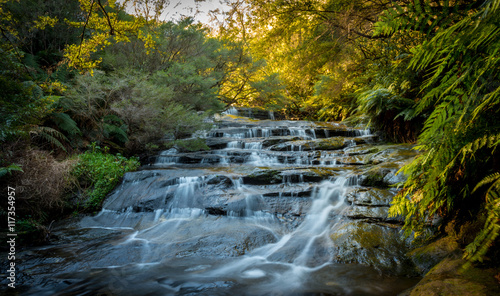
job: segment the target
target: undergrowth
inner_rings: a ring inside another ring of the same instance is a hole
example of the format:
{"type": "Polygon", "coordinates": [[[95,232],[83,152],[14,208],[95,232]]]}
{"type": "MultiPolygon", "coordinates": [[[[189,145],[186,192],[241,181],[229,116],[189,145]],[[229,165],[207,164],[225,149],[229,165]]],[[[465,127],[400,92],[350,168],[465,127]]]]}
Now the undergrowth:
{"type": "Polygon", "coordinates": [[[95,210],[99,208],[106,195],[116,186],[126,172],[136,170],[140,165],[139,160],[135,157],[127,158],[119,154],[116,155],[108,154],[106,147],[102,150],[99,146],[92,144],[90,150],[78,156],[78,161],[71,173],[77,178],[79,186],[83,192],[83,197],[86,201],[84,207],[89,210],[95,210]]]}

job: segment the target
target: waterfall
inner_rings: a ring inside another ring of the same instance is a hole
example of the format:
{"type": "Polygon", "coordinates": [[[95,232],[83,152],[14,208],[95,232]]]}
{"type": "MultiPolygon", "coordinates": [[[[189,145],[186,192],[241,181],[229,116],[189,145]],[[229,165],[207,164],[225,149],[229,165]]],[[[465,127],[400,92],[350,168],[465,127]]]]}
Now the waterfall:
{"type": "MultiPolygon", "coordinates": [[[[70,295],[79,294],[146,295],[395,295],[413,284],[406,276],[396,276],[384,273],[377,266],[388,262],[398,268],[404,260],[398,255],[388,254],[382,242],[365,245],[352,232],[364,227],[395,244],[399,243],[399,230],[383,225],[388,221],[386,216],[392,190],[366,187],[362,173],[375,167],[372,163],[386,161],[388,157],[371,148],[374,142],[369,130],[351,128],[339,123],[317,123],[305,121],[276,121],[272,112],[229,108],[220,116],[215,128],[205,133],[206,143],[211,150],[186,152],[174,148],[158,153],[155,162],[125,175],[122,182],[107,198],[99,214],[86,216],[58,230],[61,242],[35,252],[23,264],[30,272],[44,276],[44,282],[31,281],[28,295],[70,295]],[[244,118],[240,115],[258,116],[261,120],[244,118]]],[[[408,158],[410,149],[401,155],[408,158]]]]}

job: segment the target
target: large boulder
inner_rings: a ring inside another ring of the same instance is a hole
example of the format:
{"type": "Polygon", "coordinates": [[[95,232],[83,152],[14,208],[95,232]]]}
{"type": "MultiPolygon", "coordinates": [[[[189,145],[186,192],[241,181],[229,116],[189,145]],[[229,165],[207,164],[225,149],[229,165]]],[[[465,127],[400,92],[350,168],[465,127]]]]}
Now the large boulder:
{"type": "Polygon", "coordinates": [[[406,254],[409,245],[408,241],[402,238],[400,228],[389,225],[374,224],[359,220],[347,220],[338,222],[331,231],[330,236],[334,244],[334,261],[341,263],[357,263],[371,266],[385,273],[391,274],[412,276],[416,275],[415,269],[413,264],[406,254]]]}

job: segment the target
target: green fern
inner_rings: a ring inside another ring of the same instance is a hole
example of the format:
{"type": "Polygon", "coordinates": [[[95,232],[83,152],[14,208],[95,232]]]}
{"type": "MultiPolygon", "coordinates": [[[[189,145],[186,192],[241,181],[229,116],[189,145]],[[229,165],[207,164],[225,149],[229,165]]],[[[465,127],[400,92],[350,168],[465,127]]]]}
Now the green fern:
{"type": "Polygon", "coordinates": [[[19,165],[15,164],[11,164],[5,167],[0,167],[0,178],[8,174],[12,174],[13,171],[18,171],[23,172],[22,168],[19,165]]]}
{"type": "Polygon", "coordinates": [[[60,132],[55,129],[49,127],[43,126],[37,126],[29,133],[31,133],[36,137],[38,137],[45,140],[51,144],[52,145],[59,148],[64,151],[67,152],[66,148],[65,147],[62,143],[61,141],[68,142],[70,141],[60,132]]]}
{"type": "MultiPolygon", "coordinates": [[[[500,0],[489,1],[475,11],[466,10],[463,17],[455,19],[446,26],[437,27],[422,45],[412,48],[413,57],[409,65],[411,69],[428,73],[426,79],[421,86],[421,97],[414,106],[415,114],[427,116],[423,129],[419,137],[417,149],[422,150],[422,155],[401,170],[408,176],[403,189],[394,200],[389,213],[394,216],[405,216],[405,234],[421,234],[427,226],[427,221],[435,215],[454,217],[467,210],[459,208],[460,204],[477,204],[477,198],[483,198],[485,203],[476,210],[485,209],[487,218],[485,225],[474,241],[466,249],[466,258],[471,262],[480,260],[499,235],[499,168],[493,167],[491,159],[499,157],[496,149],[500,143],[500,124],[497,119],[500,114],[500,87],[498,83],[500,79],[500,31],[498,24],[500,0]],[[482,197],[478,189],[487,184],[492,184],[482,197]]],[[[426,20],[426,15],[429,11],[422,2],[415,2],[404,11],[403,16],[395,15],[395,10],[385,15],[389,23],[384,25],[402,30],[418,30],[418,22],[405,26],[411,19],[411,13],[420,13],[419,19],[426,20]]]]}
{"type": "Polygon", "coordinates": [[[125,143],[128,141],[128,137],[125,131],[121,128],[115,125],[111,124],[104,123],[103,126],[103,134],[106,138],[110,138],[114,137],[117,140],[123,143],[125,143]]]}
{"type": "Polygon", "coordinates": [[[391,35],[398,31],[417,31],[426,34],[431,34],[440,28],[449,26],[456,18],[459,13],[459,9],[458,5],[450,6],[450,1],[448,0],[443,1],[441,7],[437,8],[432,6],[430,1],[425,1],[415,0],[413,1],[399,4],[395,2],[392,3],[393,7],[386,10],[382,13],[379,20],[375,25],[374,36],[391,35]]]}
{"type": "Polygon", "coordinates": [[[466,247],[464,258],[468,260],[468,264],[464,267],[468,267],[473,261],[481,261],[488,250],[500,233],[500,173],[496,172],[486,177],[477,184],[473,191],[474,192],[480,188],[488,184],[491,184],[486,191],[485,195],[486,199],[486,210],[487,214],[485,224],[482,230],[476,237],[474,241],[466,247]]]}
{"type": "Polygon", "coordinates": [[[81,131],[78,127],[77,124],[68,114],[64,113],[53,113],[50,115],[50,119],[58,126],[58,128],[70,135],[73,136],[81,135],[81,131]]]}

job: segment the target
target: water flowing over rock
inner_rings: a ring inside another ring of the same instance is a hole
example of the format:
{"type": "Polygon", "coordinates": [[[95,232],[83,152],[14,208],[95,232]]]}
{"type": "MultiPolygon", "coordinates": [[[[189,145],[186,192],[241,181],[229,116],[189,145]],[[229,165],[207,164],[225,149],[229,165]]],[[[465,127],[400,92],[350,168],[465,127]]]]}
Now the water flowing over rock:
{"type": "Polygon", "coordinates": [[[396,190],[389,186],[399,182],[404,178],[396,173],[404,162],[415,155],[410,145],[381,145],[368,130],[351,128],[340,123],[318,123],[302,121],[276,121],[271,113],[263,111],[249,114],[260,120],[241,117],[250,113],[231,109],[214,123],[215,127],[205,134],[209,151],[183,152],[173,149],[162,152],[139,171],[126,174],[122,182],[107,198],[100,213],[61,225],[56,232],[59,240],[52,245],[33,249],[19,255],[28,295],[73,295],[79,293],[125,295],[394,295],[415,284],[417,280],[406,277],[414,273],[412,262],[405,256],[409,243],[400,237],[399,220],[388,216],[388,208],[396,190]]]}

